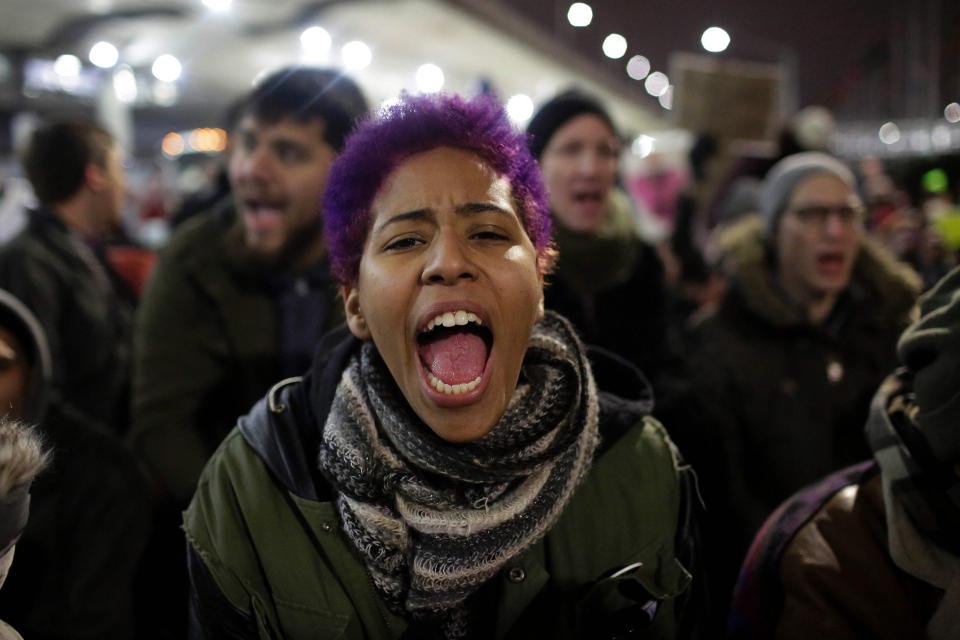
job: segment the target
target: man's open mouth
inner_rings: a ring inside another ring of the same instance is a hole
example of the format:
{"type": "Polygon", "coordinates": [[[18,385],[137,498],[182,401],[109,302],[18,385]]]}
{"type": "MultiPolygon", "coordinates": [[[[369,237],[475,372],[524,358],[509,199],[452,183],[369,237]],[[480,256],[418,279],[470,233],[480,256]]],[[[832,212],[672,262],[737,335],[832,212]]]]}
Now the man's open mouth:
{"type": "Polygon", "coordinates": [[[493,343],[493,334],[476,314],[462,309],[438,314],[423,325],[417,336],[417,351],[429,384],[436,391],[445,395],[456,396],[471,393],[481,384],[493,343]]]}
{"type": "Polygon", "coordinates": [[[284,214],[284,206],[283,202],[251,198],[248,198],[243,200],[247,223],[255,227],[269,227],[280,222],[284,214]]]}
{"type": "Polygon", "coordinates": [[[841,251],[836,252],[821,252],[816,257],[818,268],[825,272],[831,273],[839,271],[845,266],[846,260],[846,255],[841,251]]]}

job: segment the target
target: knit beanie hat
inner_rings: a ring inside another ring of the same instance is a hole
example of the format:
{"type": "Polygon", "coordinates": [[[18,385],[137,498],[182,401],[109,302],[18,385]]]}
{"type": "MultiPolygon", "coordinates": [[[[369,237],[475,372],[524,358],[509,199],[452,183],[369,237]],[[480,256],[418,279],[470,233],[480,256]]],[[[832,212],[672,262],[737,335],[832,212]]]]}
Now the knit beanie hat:
{"type": "Polygon", "coordinates": [[[769,240],[775,235],[780,219],[793,192],[800,182],[811,175],[823,173],[835,176],[844,182],[852,189],[856,188],[855,178],[849,168],[833,156],[819,152],[804,152],[791,155],[781,160],[770,169],[765,178],[760,191],[759,209],[764,225],[765,236],[769,240]]]}
{"type": "Polygon", "coordinates": [[[585,114],[593,114],[597,116],[607,124],[616,136],[617,130],[610,116],[602,104],[593,97],[575,90],[569,90],[556,96],[541,106],[531,119],[527,125],[528,143],[532,155],[539,160],[545,148],[556,131],[567,122],[577,116],[585,114]]]}
{"type": "Polygon", "coordinates": [[[918,409],[917,422],[935,456],[943,462],[949,464],[960,462],[960,267],[956,267],[920,298],[921,318],[904,332],[898,344],[900,359],[914,376],[913,387],[918,409]]]}

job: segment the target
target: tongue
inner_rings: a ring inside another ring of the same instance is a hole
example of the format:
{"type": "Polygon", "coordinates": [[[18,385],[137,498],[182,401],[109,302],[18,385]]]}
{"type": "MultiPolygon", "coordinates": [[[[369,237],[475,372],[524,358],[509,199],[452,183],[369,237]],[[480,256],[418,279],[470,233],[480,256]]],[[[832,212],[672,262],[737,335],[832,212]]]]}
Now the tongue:
{"type": "Polygon", "coordinates": [[[482,374],[487,357],[487,348],[482,338],[468,331],[457,331],[441,337],[419,347],[419,355],[430,372],[442,381],[451,385],[469,383],[482,374]]]}

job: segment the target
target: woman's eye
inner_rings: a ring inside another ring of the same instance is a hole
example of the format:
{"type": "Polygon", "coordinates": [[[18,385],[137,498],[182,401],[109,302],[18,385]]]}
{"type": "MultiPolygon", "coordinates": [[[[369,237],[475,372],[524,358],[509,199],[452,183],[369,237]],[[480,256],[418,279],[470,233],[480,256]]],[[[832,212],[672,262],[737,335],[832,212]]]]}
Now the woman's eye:
{"type": "Polygon", "coordinates": [[[422,242],[418,238],[410,237],[404,237],[392,241],[385,246],[385,250],[390,251],[398,251],[413,248],[422,242]]]}
{"type": "Polygon", "coordinates": [[[480,231],[473,234],[473,238],[481,240],[507,240],[508,236],[503,233],[491,230],[486,230],[484,231],[480,231]]]}

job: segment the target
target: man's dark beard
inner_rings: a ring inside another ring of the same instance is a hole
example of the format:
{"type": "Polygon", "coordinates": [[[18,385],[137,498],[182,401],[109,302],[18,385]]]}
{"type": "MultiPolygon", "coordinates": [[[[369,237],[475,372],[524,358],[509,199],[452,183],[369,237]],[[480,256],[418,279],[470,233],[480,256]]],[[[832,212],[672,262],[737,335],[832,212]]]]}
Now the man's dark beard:
{"type": "Polygon", "coordinates": [[[241,236],[240,251],[243,258],[254,270],[276,272],[291,272],[301,270],[309,265],[300,264],[301,260],[314,246],[322,234],[322,224],[318,219],[317,223],[295,230],[278,251],[266,254],[251,249],[245,242],[245,232],[241,219],[238,230],[241,236]]]}

